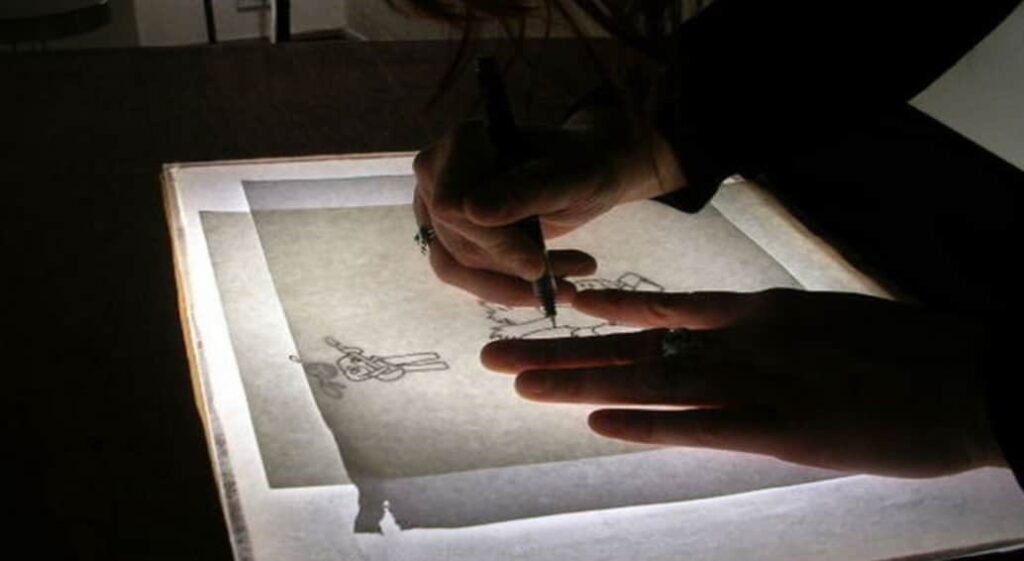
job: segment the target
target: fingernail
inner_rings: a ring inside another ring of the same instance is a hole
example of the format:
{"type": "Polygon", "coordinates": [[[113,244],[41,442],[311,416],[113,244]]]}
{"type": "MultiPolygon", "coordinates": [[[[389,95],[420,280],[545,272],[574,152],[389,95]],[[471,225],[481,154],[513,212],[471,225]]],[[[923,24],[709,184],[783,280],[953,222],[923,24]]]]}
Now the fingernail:
{"type": "Polygon", "coordinates": [[[552,380],[550,375],[542,373],[532,373],[528,374],[522,374],[516,378],[516,389],[519,393],[536,396],[546,393],[551,389],[552,384],[552,380]]]}
{"type": "Polygon", "coordinates": [[[622,410],[606,409],[595,411],[589,415],[588,423],[592,430],[604,436],[624,440],[639,442],[652,442],[653,430],[653,421],[651,415],[640,412],[622,410]]]}
{"type": "Polygon", "coordinates": [[[591,429],[601,434],[607,434],[616,428],[616,422],[613,415],[610,415],[608,410],[598,410],[591,413],[588,418],[588,424],[591,429]]]}

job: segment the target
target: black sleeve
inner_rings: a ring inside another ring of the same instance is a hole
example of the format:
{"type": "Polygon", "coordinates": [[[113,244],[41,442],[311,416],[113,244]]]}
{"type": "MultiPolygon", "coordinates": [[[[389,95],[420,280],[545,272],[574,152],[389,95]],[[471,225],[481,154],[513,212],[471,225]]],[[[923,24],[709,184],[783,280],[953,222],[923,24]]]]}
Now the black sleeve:
{"type": "Polygon", "coordinates": [[[675,205],[692,212],[701,209],[723,179],[737,172],[752,177],[774,160],[814,145],[822,136],[839,134],[852,123],[868,118],[893,104],[904,103],[926,87],[1002,21],[1021,0],[994,0],[949,6],[924,0],[907,0],[871,5],[856,2],[735,0],[719,0],[680,28],[661,90],[656,126],[674,148],[689,184],[673,196],[675,205]]]}
{"type": "MultiPolygon", "coordinates": [[[[1018,7],[1020,0],[997,0],[958,5],[956,9],[934,2],[907,0],[869,6],[861,3],[802,0],[775,2],[760,0],[719,0],[681,27],[661,89],[656,126],[673,147],[687,179],[687,186],[668,197],[674,206],[693,213],[704,207],[724,178],[737,173],[754,178],[769,170],[791,167],[787,162],[798,154],[804,159],[816,159],[825,140],[845,138],[851,129],[906,108],[906,102],[929,85],[1018,7]]],[[[985,372],[991,428],[1007,462],[1024,490],[1024,442],[1020,428],[1024,423],[1018,397],[1019,368],[1014,359],[1016,328],[1008,322],[996,331],[985,372]]],[[[958,200],[965,200],[956,189],[944,192],[958,200]]],[[[844,175],[841,166],[827,173],[844,175]]],[[[1020,185],[1019,172],[1010,183],[1020,185]]],[[[1021,310],[1017,300],[1008,309],[1021,310]]]]}

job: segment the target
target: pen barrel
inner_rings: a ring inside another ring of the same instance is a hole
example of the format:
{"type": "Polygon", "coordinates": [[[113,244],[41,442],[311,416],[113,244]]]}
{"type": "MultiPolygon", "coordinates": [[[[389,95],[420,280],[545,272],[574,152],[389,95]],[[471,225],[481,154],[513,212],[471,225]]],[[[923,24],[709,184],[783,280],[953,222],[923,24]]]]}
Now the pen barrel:
{"type": "MultiPolygon", "coordinates": [[[[497,171],[500,173],[526,161],[529,156],[527,146],[516,125],[504,84],[496,61],[490,57],[483,57],[477,60],[476,68],[478,81],[485,108],[487,134],[497,156],[497,171]]],[[[544,259],[544,272],[541,277],[533,281],[533,291],[543,307],[545,315],[553,319],[556,315],[555,302],[557,287],[556,282],[552,274],[539,217],[533,216],[520,221],[517,225],[541,251],[544,259]]]]}
{"type": "Polygon", "coordinates": [[[496,61],[490,57],[483,57],[477,60],[477,75],[485,110],[487,131],[489,139],[497,154],[498,171],[504,171],[526,160],[528,156],[526,145],[516,125],[502,77],[496,61]]]}
{"type": "Polygon", "coordinates": [[[542,229],[539,218],[535,216],[531,216],[517,223],[517,227],[524,231],[529,238],[534,241],[542,252],[544,263],[544,272],[541,277],[533,281],[532,286],[534,294],[541,303],[546,317],[552,317],[556,316],[555,303],[557,291],[556,281],[551,273],[551,268],[542,229]]]}

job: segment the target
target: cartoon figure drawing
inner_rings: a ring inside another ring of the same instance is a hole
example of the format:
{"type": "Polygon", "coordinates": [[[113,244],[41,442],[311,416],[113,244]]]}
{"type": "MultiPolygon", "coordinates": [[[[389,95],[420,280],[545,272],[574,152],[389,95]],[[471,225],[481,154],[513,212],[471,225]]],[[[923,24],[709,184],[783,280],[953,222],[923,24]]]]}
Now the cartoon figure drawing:
{"type": "Polygon", "coordinates": [[[340,374],[334,364],[318,362],[311,362],[305,363],[294,356],[290,356],[292,360],[301,364],[306,375],[311,384],[314,384],[320,391],[333,398],[339,399],[343,397],[346,386],[336,380],[340,374]]]}
{"type": "Polygon", "coordinates": [[[339,375],[348,381],[359,382],[374,380],[385,382],[393,382],[403,377],[406,373],[446,370],[450,367],[437,353],[427,352],[384,356],[366,355],[361,348],[344,344],[333,337],[324,338],[325,343],[338,351],[341,355],[333,364],[325,362],[305,362],[293,356],[292,360],[301,364],[306,375],[313,382],[326,394],[335,398],[341,398],[346,387],[339,379],[339,375]]]}
{"type": "MultiPolygon", "coordinates": [[[[609,322],[574,314],[560,312],[561,324],[552,328],[549,320],[536,308],[515,308],[497,304],[479,301],[480,305],[484,308],[487,319],[493,323],[489,336],[491,340],[504,339],[573,337],[583,337],[629,331],[632,329],[609,322]]],[[[613,280],[598,278],[577,279],[573,281],[576,287],[581,290],[594,289],[609,289],[662,292],[664,287],[637,273],[628,272],[613,280]]]]}

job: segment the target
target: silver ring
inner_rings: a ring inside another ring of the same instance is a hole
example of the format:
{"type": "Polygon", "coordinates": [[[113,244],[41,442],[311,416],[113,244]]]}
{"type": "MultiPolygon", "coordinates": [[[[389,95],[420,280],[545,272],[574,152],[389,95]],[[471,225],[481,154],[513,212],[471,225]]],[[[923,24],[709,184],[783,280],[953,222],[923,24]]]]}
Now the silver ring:
{"type": "Polygon", "coordinates": [[[422,225],[419,229],[414,238],[422,254],[426,255],[429,249],[430,244],[436,239],[436,232],[430,225],[422,225]]]}
{"type": "Polygon", "coordinates": [[[705,342],[700,332],[684,328],[675,328],[667,330],[662,340],[662,355],[664,358],[675,357],[692,357],[701,354],[705,348],[705,342]]]}

